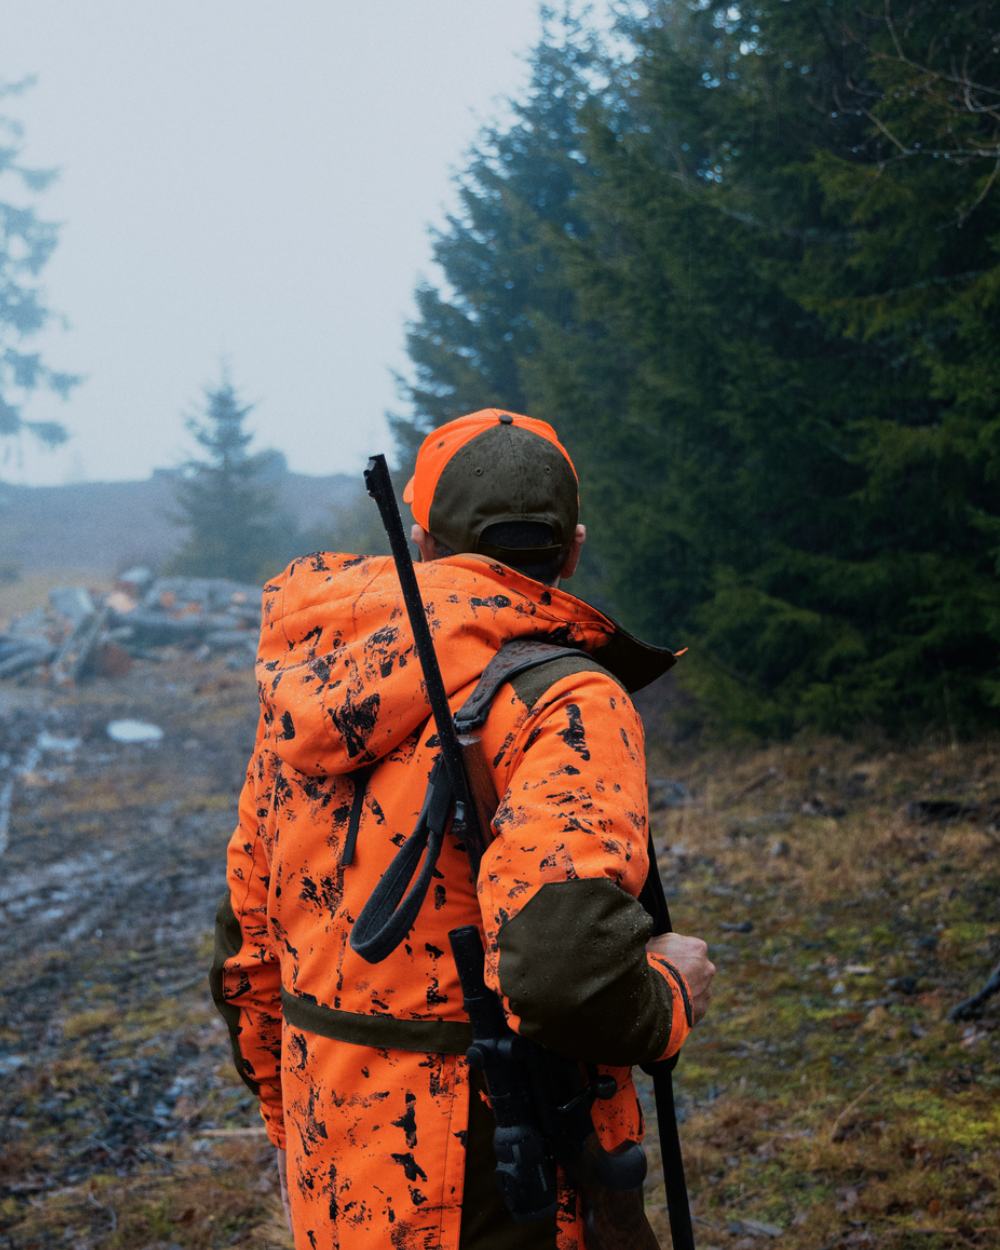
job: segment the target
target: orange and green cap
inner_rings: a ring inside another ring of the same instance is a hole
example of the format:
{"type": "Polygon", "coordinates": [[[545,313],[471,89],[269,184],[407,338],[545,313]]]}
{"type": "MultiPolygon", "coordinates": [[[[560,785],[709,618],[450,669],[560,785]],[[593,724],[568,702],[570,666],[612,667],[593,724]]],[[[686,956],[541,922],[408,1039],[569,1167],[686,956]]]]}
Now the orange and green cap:
{"type": "Polygon", "coordinates": [[[458,418],[429,433],[418,451],[414,473],[402,494],[418,524],[455,552],[477,552],[511,564],[523,559],[543,560],[567,551],[572,540],[579,515],[578,478],[571,458],[548,422],[490,407],[458,418]],[[500,522],[532,522],[547,525],[552,541],[544,547],[516,548],[498,546],[483,531],[500,522]]]}

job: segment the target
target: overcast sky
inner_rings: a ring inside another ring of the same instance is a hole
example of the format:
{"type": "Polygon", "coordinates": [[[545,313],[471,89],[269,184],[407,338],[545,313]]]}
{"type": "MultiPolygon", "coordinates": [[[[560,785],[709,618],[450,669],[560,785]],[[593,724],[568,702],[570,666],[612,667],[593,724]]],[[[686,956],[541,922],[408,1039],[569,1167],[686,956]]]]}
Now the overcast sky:
{"type": "Polygon", "coordinates": [[[312,473],[359,470],[367,453],[389,446],[383,413],[396,402],[391,370],[404,368],[403,335],[417,277],[432,274],[427,228],[454,202],[450,178],[481,123],[497,115],[528,78],[523,58],[539,34],[536,0],[152,0],[0,0],[0,80],[38,74],[35,88],[0,105],[26,125],[26,162],[61,167],[61,178],[39,200],[43,216],[64,222],[59,248],[43,274],[50,304],[69,317],[72,328],[45,337],[49,364],[88,375],[67,404],[39,395],[26,415],[63,420],[74,436],[66,448],[43,454],[24,442],[21,458],[0,466],[7,480],[36,483],[146,476],[154,466],[175,464],[188,450],[182,418],[225,358],[245,396],[258,404],[253,420],[262,444],[280,447],[294,469],[312,473]]]}

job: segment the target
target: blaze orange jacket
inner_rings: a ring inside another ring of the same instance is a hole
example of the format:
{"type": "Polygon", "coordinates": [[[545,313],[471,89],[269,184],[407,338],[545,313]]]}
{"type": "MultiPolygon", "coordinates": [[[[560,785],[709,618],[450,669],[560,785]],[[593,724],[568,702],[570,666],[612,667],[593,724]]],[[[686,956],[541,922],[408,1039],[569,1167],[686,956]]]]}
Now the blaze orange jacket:
{"type": "MultiPolygon", "coordinates": [[[[228,891],[218,915],[213,993],[230,1028],[237,1068],[257,1095],[270,1140],[286,1148],[296,1250],[366,1250],[381,1245],[407,1250],[473,1250],[474,1211],[462,1212],[469,1125],[468,1024],[446,934],[453,927],[476,922],[485,934],[488,982],[501,993],[513,1027],[565,1054],[602,1065],[617,1081],[618,1093],[594,1106],[595,1125],[606,1148],[642,1137],[642,1118],[631,1079],[631,1065],[672,1055],[687,1036],[686,986],[670,966],[644,950],[652,926],[636,899],[647,873],[647,796],[641,721],[621,684],[599,666],[549,671],[542,688],[514,680],[499,690],[482,735],[500,801],[477,883],[472,882],[465,852],[447,838],[428,897],[405,941],[381,963],[367,964],[349,946],[350,927],[417,819],[436,752],[436,738],[394,567],[389,559],[323,553],[298,560],[264,589],[259,659],[260,720],[228,854],[228,891]]],[[[602,654],[615,637],[616,625],[579,599],[479,556],[460,555],[417,566],[417,574],[453,712],[459,708],[503,641],[539,637],[602,654]]],[[[558,1215],[559,1250],[583,1246],[575,1196],[566,1190],[558,1215]]]]}

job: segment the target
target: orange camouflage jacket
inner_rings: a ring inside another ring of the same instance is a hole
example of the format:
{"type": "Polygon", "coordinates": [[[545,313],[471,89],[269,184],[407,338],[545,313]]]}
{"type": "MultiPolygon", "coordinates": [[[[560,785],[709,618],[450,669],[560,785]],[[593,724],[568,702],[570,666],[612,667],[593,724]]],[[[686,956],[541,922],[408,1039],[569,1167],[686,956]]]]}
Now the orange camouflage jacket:
{"type": "MultiPolygon", "coordinates": [[[[258,663],[260,719],[228,855],[228,888],[218,918],[212,993],[230,1028],[237,1068],[258,1096],[268,1136],[286,1150],[296,1248],[458,1250],[469,1119],[468,1025],[446,935],[457,925],[477,923],[485,935],[488,983],[500,993],[514,1028],[568,1055],[602,1065],[617,1080],[618,1094],[594,1107],[595,1126],[606,1148],[642,1137],[642,1118],[631,1079],[631,1065],[672,1055],[687,1036],[686,988],[671,966],[644,950],[651,923],[636,900],[647,871],[647,799],[642,724],[623,685],[603,669],[549,673],[542,691],[513,682],[500,688],[482,735],[500,801],[477,883],[472,882],[465,852],[447,839],[426,901],[405,941],[380,964],[368,964],[349,947],[350,929],[374,886],[417,821],[437,743],[395,571],[390,559],[321,553],[299,559],[265,588],[258,663]]],[[[460,555],[418,566],[417,572],[452,709],[457,711],[504,640],[531,636],[602,654],[615,637],[615,624],[581,600],[479,556],[460,555]]],[[[574,1194],[565,1190],[558,1217],[559,1250],[583,1246],[574,1194]]]]}

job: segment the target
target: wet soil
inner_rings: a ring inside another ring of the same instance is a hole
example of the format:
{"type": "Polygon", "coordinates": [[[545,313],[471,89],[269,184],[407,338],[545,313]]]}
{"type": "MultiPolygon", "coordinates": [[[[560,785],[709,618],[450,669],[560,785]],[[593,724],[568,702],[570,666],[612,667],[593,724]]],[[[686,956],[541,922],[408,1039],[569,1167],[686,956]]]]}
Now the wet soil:
{"type": "Polygon", "coordinates": [[[224,854],[255,723],[255,692],[251,674],[198,664],[179,654],[137,666],[125,677],[54,694],[33,687],[5,688],[0,696],[0,745],[14,786],[7,845],[0,861],[0,904],[2,1024],[0,1028],[0,1101],[5,1127],[0,1164],[0,1244],[21,1248],[52,1244],[97,1245],[92,1217],[80,1221],[70,1202],[61,1229],[40,1218],[52,1196],[97,1177],[127,1177],[143,1165],[163,1168],[165,1145],[220,1126],[222,1120],[251,1109],[249,1095],[220,1072],[221,1032],[207,1003],[207,937],[224,883],[224,854]],[[156,745],[118,744],[105,731],[110,721],[126,717],[151,722],[164,731],[156,745]]]}

